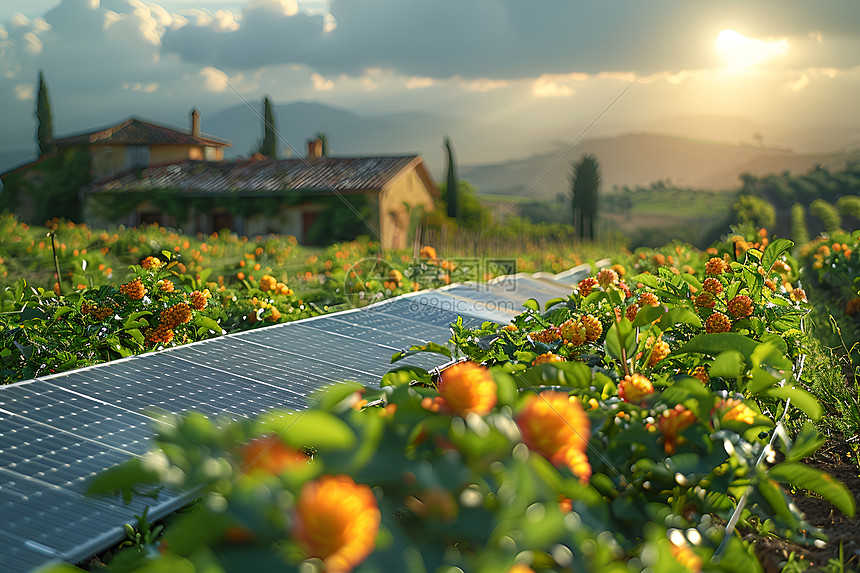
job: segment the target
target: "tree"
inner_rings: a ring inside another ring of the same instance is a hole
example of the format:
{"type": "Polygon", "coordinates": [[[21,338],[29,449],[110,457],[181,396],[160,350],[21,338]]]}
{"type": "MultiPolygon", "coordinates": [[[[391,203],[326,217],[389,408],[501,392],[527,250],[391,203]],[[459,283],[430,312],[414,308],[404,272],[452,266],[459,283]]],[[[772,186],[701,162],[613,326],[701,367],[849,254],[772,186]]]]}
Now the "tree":
{"type": "Polygon", "coordinates": [[[791,209],[791,237],[796,245],[803,245],[809,242],[809,232],[806,223],[804,206],[799,203],[795,203],[791,209]]]}
{"type": "Polygon", "coordinates": [[[264,138],[259,147],[259,153],[271,158],[276,159],[278,155],[277,149],[278,149],[276,124],[273,110],[268,95],[264,99],[264,138]]]}
{"type": "Polygon", "coordinates": [[[740,223],[750,223],[759,228],[771,228],[775,225],[776,219],[776,214],[775,209],[772,204],[765,200],[752,195],[739,195],[737,200],[733,205],[733,210],[737,213],[737,218],[740,223]]]}
{"type": "Polygon", "coordinates": [[[447,153],[447,173],[445,195],[444,195],[447,207],[447,215],[455,220],[459,217],[458,185],[456,173],[456,168],[450,139],[446,136],[445,141],[445,145],[447,153]]]}
{"type": "Polygon", "coordinates": [[[598,160],[593,154],[584,154],[578,162],[572,163],[573,170],[571,180],[571,186],[573,213],[573,224],[580,239],[594,240],[598,205],[598,194],[601,178],[598,160]]]}
{"type": "Polygon", "coordinates": [[[37,133],[37,138],[40,156],[45,153],[49,152],[52,148],[51,141],[53,137],[52,118],[51,106],[47,86],[44,79],[44,75],[42,71],[39,72],[39,84],[37,97],[36,116],[38,124],[37,133]]]}
{"type": "Polygon", "coordinates": [[[328,143],[327,135],[323,132],[316,132],[315,137],[321,142],[322,146],[321,155],[326,158],[329,155],[330,151],[328,143]]]}

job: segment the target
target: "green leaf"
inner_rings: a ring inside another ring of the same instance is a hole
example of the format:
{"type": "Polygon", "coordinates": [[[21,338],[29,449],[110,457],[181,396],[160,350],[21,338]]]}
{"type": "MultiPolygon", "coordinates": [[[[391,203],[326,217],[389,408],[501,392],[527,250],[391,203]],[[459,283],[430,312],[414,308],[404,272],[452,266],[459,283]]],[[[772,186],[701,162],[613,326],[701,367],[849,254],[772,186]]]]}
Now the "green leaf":
{"type": "Polygon", "coordinates": [[[794,461],[786,461],[773,467],[768,471],[768,475],[781,483],[788,484],[811,491],[821,496],[832,504],[849,518],[853,517],[856,509],[854,498],[843,484],[828,474],[805,464],[794,461]]]}
{"type": "Polygon", "coordinates": [[[546,302],[544,306],[544,310],[547,310],[554,306],[558,304],[564,304],[567,299],[561,297],[557,297],[551,299],[546,302]]]}
{"type": "Polygon", "coordinates": [[[761,343],[739,333],[703,333],[692,338],[688,343],[678,350],[677,354],[690,353],[706,354],[715,357],[725,351],[733,350],[738,351],[748,360],[754,351],[759,347],[761,343]]]}
{"type": "Polygon", "coordinates": [[[636,339],[635,332],[630,321],[623,317],[622,319],[613,323],[606,336],[605,345],[606,352],[613,358],[620,362],[635,356],[636,348],[636,339]]]}
{"type": "Polygon", "coordinates": [[[452,355],[451,351],[446,347],[434,342],[429,342],[422,345],[413,345],[407,349],[394,353],[391,358],[391,363],[393,363],[407,357],[418,353],[425,352],[440,354],[450,359],[452,355]]]}
{"type": "Polygon", "coordinates": [[[780,238],[772,241],[767,245],[762,257],[762,266],[766,272],[766,276],[768,276],[777,260],[781,257],[781,255],[793,247],[794,243],[787,239],[780,238]]]}
{"type": "Polygon", "coordinates": [[[726,350],[718,354],[711,365],[709,372],[711,376],[733,379],[738,378],[743,372],[745,368],[745,362],[742,354],[735,350],[726,350]]]}
{"type": "Polygon", "coordinates": [[[700,317],[688,308],[680,307],[674,307],[664,314],[660,319],[658,326],[663,330],[667,330],[678,324],[683,324],[692,326],[698,328],[702,328],[702,322],[700,317]]]}
{"type": "Polygon", "coordinates": [[[820,434],[813,424],[807,421],[803,426],[787,453],[786,458],[787,461],[798,461],[810,455],[819,449],[827,440],[820,434]]]}
{"type": "Polygon", "coordinates": [[[528,309],[535,311],[539,311],[540,306],[536,299],[532,298],[530,298],[524,302],[522,306],[528,309]]]}
{"type": "Polygon", "coordinates": [[[341,419],[330,413],[313,409],[308,409],[299,412],[293,411],[273,411],[262,416],[260,424],[263,433],[274,433],[296,448],[307,446],[325,450],[346,450],[354,447],[358,440],[353,430],[341,419]]]}
{"type": "Polygon", "coordinates": [[[57,308],[53,314],[53,318],[56,319],[61,317],[75,310],[71,307],[66,306],[62,306],[57,308]]]}
{"type": "Polygon", "coordinates": [[[206,331],[211,331],[221,335],[222,331],[221,326],[214,320],[207,316],[198,314],[194,319],[194,323],[198,328],[198,335],[200,335],[202,329],[204,335],[206,331]]]}
{"type": "Polygon", "coordinates": [[[313,393],[309,402],[315,407],[325,411],[329,411],[336,405],[355,392],[360,391],[366,388],[359,383],[346,381],[348,382],[337,383],[326,387],[313,393]]]}
{"type": "Polygon", "coordinates": [[[820,420],[822,412],[822,407],[816,398],[807,391],[800,388],[788,386],[771,388],[761,393],[762,395],[785,400],[791,398],[791,404],[804,412],[814,421],[820,420]]]}
{"type": "Polygon", "coordinates": [[[788,505],[785,493],[782,490],[775,482],[763,476],[758,483],[758,489],[763,498],[771,508],[775,514],[782,518],[785,522],[791,526],[799,524],[799,518],[793,514],[788,505]]]}
{"type": "Polygon", "coordinates": [[[632,324],[634,328],[650,324],[654,321],[663,316],[666,312],[666,308],[661,305],[656,307],[652,306],[644,306],[638,311],[632,324]]]}
{"type": "Polygon", "coordinates": [[[633,277],[632,280],[633,283],[641,283],[645,286],[653,288],[658,288],[660,285],[658,279],[653,274],[647,273],[642,273],[633,277]]]}
{"type": "Polygon", "coordinates": [[[404,366],[395,368],[384,374],[380,383],[380,387],[393,386],[399,386],[404,384],[408,384],[414,380],[430,385],[431,383],[431,376],[427,371],[421,368],[412,366],[404,366]]]}

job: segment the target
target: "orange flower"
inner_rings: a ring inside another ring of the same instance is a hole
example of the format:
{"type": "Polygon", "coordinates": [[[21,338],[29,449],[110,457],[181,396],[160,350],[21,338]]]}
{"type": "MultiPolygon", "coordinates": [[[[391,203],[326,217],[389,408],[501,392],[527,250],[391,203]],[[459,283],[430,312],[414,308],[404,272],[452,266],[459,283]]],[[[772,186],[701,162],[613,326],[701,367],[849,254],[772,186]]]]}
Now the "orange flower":
{"type": "Polygon", "coordinates": [[[274,290],[276,286],[277,282],[275,278],[270,275],[266,274],[260,279],[259,287],[263,292],[274,290]]]}
{"type": "Polygon", "coordinates": [[[677,562],[683,566],[685,570],[691,573],[699,573],[702,568],[702,559],[685,543],[679,546],[672,542],[671,547],[671,552],[677,562]]]}
{"type": "Polygon", "coordinates": [[[152,256],[148,256],[141,262],[141,266],[145,269],[152,270],[156,270],[160,269],[163,265],[162,261],[156,257],[152,256]]]}
{"type": "Polygon", "coordinates": [[[713,277],[709,277],[704,280],[703,285],[703,290],[716,296],[720,294],[723,290],[723,286],[721,282],[717,279],[713,277]]]}
{"type": "Polygon", "coordinates": [[[146,334],[146,339],[149,345],[154,346],[160,343],[167,344],[171,342],[175,335],[174,331],[168,326],[163,324],[153,329],[149,329],[146,334]]]}
{"type": "Polygon", "coordinates": [[[706,332],[711,333],[716,333],[729,332],[731,329],[731,322],[727,316],[719,312],[715,312],[707,318],[705,326],[706,332]]]}
{"type": "Polygon", "coordinates": [[[595,341],[602,335],[603,329],[601,322],[597,318],[589,314],[579,318],[585,330],[587,341],[595,341]]]}
{"type": "Polygon", "coordinates": [[[160,317],[161,323],[169,328],[174,328],[182,324],[190,322],[192,318],[192,314],[191,307],[186,303],[180,302],[161,312],[160,317]]]}
{"type": "Polygon", "coordinates": [[[808,302],[806,293],[805,293],[804,289],[800,288],[796,288],[791,291],[791,296],[792,300],[802,302],[808,302]]]}
{"type": "Polygon", "coordinates": [[[734,399],[722,399],[716,404],[716,409],[721,412],[721,421],[740,421],[752,425],[755,418],[755,412],[740,400],[734,399]]]}
{"type": "Polygon", "coordinates": [[[718,275],[724,273],[728,271],[728,266],[726,262],[722,259],[717,257],[713,257],[705,264],[705,271],[707,275],[718,275]]]}
{"type": "Polygon", "coordinates": [[[667,357],[670,353],[670,349],[669,344],[662,340],[656,342],[650,356],[649,361],[649,366],[654,366],[659,362],[667,357]]]}
{"type": "Polygon", "coordinates": [[[305,483],[300,492],[296,503],[292,532],[296,543],[307,558],[321,558],[328,573],[345,573],[350,571],[364,560],[374,549],[381,518],[381,514],[371,489],[366,485],[355,483],[351,477],[344,475],[333,476],[325,475],[317,480],[305,483]]]}
{"type": "Polygon", "coordinates": [[[587,482],[591,474],[591,467],[585,454],[590,436],[590,422],[579,400],[563,392],[549,391],[541,393],[529,395],[516,420],[522,434],[523,442],[533,451],[543,456],[556,466],[567,466],[582,482],[587,482]]]}
{"type": "Polygon", "coordinates": [[[130,299],[135,300],[141,300],[146,293],[146,289],[139,277],[134,280],[134,281],[120,286],[120,292],[125,295],[130,299]]]}
{"type": "Polygon", "coordinates": [[[579,294],[584,297],[587,297],[593,290],[599,284],[597,279],[593,277],[587,277],[579,282],[578,285],[579,294]]]}
{"type": "Polygon", "coordinates": [[[560,339],[560,333],[558,328],[554,327],[539,331],[533,332],[529,334],[530,338],[534,341],[541,342],[546,344],[554,341],[560,339]]]}
{"type": "Polygon", "coordinates": [[[167,279],[163,279],[158,281],[157,285],[159,289],[163,292],[167,293],[174,292],[175,286],[173,282],[167,279]]]}
{"type": "Polygon", "coordinates": [[[728,302],[728,310],[731,315],[741,318],[751,316],[753,312],[752,300],[749,296],[743,295],[737,295],[728,302]]]}
{"type": "Polygon", "coordinates": [[[419,252],[419,257],[429,259],[435,261],[437,258],[437,254],[435,248],[430,246],[422,246],[419,252]]]}
{"type": "Polygon", "coordinates": [[[664,450],[667,455],[671,455],[675,453],[677,445],[683,443],[683,437],[677,435],[682,431],[693,424],[696,420],[695,414],[680,404],[671,409],[665,410],[652,427],[656,427],[662,435],[664,444],[664,450]]]}
{"type": "Polygon", "coordinates": [[[604,289],[619,282],[619,278],[617,273],[611,269],[603,269],[598,272],[597,277],[597,281],[604,289]]]}
{"type": "Polygon", "coordinates": [[[650,380],[640,374],[627,375],[619,382],[618,391],[619,396],[623,401],[635,404],[641,404],[646,397],[654,393],[654,389],[650,380]]]}
{"type": "Polygon", "coordinates": [[[847,302],[845,307],[845,311],[848,315],[852,316],[860,312],[860,298],[854,298],[847,302]]]}
{"type": "Polygon", "coordinates": [[[585,327],[580,320],[569,319],[560,326],[560,333],[563,339],[571,345],[574,346],[581,346],[587,341],[587,332],[585,327]]]}
{"type": "Polygon", "coordinates": [[[533,360],[533,365],[537,365],[554,362],[560,362],[565,361],[565,357],[549,352],[540,355],[533,360]]]}
{"type": "Polygon", "coordinates": [[[704,384],[708,384],[709,380],[709,375],[706,368],[703,366],[698,366],[691,371],[690,375],[700,380],[704,384]]]}
{"type": "Polygon", "coordinates": [[[253,440],[241,448],[240,455],[242,466],[242,470],[246,472],[259,471],[274,475],[278,475],[288,469],[305,465],[308,461],[308,457],[304,454],[285,445],[276,437],[261,437],[253,440]]]}
{"type": "Polygon", "coordinates": [[[645,305],[656,307],[660,305],[659,299],[654,293],[650,292],[644,292],[639,295],[639,304],[642,306],[647,306],[645,305]]]}
{"type": "Polygon", "coordinates": [[[199,311],[204,309],[207,304],[207,299],[211,297],[211,295],[208,290],[209,289],[204,289],[204,291],[196,291],[192,292],[190,296],[191,304],[193,308],[199,311]]]}
{"type": "Polygon", "coordinates": [[[716,305],[716,299],[714,295],[710,292],[705,291],[699,294],[695,298],[695,303],[697,307],[704,308],[709,308],[713,309],[716,305]]]}
{"type": "Polygon", "coordinates": [[[631,304],[626,310],[625,315],[628,320],[632,322],[634,321],[639,310],[639,304],[631,304]]]}
{"type": "Polygon", "coordinates": [[[486,368],[473,362],[462,362],[443,370],[438,387],[438,391],[448,409],[456,415],[464,415],[470,412],[474,412],[480,415],[484,415],[490,412],[497,402],[497,387],[486,368]]]}

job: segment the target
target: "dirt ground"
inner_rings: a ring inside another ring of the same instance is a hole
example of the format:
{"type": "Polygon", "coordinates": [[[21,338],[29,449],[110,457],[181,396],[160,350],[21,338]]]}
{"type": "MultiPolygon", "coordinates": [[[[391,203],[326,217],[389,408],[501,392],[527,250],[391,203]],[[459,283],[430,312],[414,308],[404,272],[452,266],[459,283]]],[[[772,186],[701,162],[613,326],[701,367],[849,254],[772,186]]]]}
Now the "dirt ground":
{"type": "MultiPolygon", "coordinates": [[[[828,502],[814,495],[808,496],[801,492],[792,496],[797,506],[804,514],[808,523],[821,529],[827,535],[828,541],[824,547],[806,546],[772,538],[756,538],[750,534],[746,538],[755,545],[756,555],[767,573],[780,571],[789,558],[790,553],[795,552],[795,561],[802,557],[809,566],[808,571],[814,571],[826,566],[831,559],[839,560],[841,543],[845,571],[860,570],[860,470],[856,456],[845,438],[831,439],[813,456],[805,462],[828,473],[845,485],[855,498],[858,509],[853,519],[848,518],[828,502]]],[[[856,436],[848,439],[857,440],[856,436]]]]}

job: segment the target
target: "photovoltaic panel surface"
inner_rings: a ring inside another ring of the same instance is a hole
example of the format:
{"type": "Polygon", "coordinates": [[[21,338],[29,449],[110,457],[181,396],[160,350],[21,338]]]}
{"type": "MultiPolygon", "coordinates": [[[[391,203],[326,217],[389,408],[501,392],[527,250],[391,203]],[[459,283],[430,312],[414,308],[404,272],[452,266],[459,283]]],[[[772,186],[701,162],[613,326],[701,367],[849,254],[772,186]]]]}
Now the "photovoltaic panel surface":
{"type": "Polygon", "coordinates": [[[445,344],[450,336],[450,326],[461,315],[465,326],[477,326],[488,320],[505,323],[521,310],[521,302],[532,296],[540,301],[564,295],[547,282],[526,279],[514,281],[519,288],[511,291],[507,282],[475,288],[457,284],[448,289],[406,295],[373,306],[297,322],[262,328],[0,388],[0,514],[0,572],[26,571],[54,557],[75,563],[123,539],[122,523],[131,523],[150,504],[150,519],[158,519],[188,501],[184,495],[169,491],[156,502],[137,499],[127,506],[114,499],[84,497],[83,493],[89,478],[114,465],[148,451],[152,430],[151,421],[162,412],[180,414],[195,410],[221,420],[245,418],[273,408],[305,409],[312,393],[336,381],[351,380],[374,386],[392,366],[411,365],[432,369],[448,360],[435,354],[416,354],[391,365],[392,353],[429,342],[445,344]]]}

